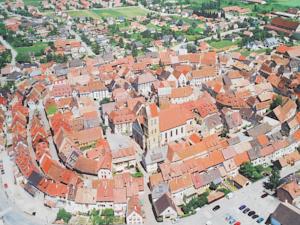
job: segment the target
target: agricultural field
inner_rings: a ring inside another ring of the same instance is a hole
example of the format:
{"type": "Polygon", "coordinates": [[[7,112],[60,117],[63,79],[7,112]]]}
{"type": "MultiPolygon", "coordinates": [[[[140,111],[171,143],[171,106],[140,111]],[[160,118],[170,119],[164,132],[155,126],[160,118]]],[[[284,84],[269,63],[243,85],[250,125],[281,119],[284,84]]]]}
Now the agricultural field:
{"type": "Polygon", "coordinates": [[[35,54],[40,52],[44,50],[45,50],[45,49],[48,45],[47,43],[39,42],[36,43],[31,46],[27,47],[17,47],[16,50],[18,53],[18,54],[22,54],[33,53],[35,54]]]}
{"type": "MultiPolygon", "coordinates": [[[[39,4],[43,1],[39,0],[23,0],[24,4],[27,5],[36,6],[37,7],[41,5],[39,4]]],[[[0,0],[0,2],[4,2],[7,0],[0,0]]],[[[15,2],[14,0],[13,2],[15,2]]]]}
{"type": "Polygon", "coordinates": [[[147,10],[145,10],[139,7],[122,7],[124,8],[107,9],[87,10],[80,10],[68,11],[69,15],[73,17],[78,17],[85,16],[95,18],[95,19],[103,17],[124,17],[129,18],[137,16],[144,16],[147,14],[147,10]]]}

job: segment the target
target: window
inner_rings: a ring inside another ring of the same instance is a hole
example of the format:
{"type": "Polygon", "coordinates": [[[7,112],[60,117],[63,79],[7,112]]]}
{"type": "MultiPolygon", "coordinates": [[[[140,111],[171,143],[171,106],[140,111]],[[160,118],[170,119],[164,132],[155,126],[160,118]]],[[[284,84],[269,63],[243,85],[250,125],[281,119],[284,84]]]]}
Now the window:
{"type": "Polygon", "coordinates": [[[181,133],[183,133],[183,127],[181,127],[181,133]]]}
{"type": "Polygon", "coordinates": [[[178,129],[176,127],[176,135],[178,135],[178,129]]]}
{"type": "Polygon", "coordinates": [[[170,134],[171,138],[173,134],[172,129],[170,134]]]}

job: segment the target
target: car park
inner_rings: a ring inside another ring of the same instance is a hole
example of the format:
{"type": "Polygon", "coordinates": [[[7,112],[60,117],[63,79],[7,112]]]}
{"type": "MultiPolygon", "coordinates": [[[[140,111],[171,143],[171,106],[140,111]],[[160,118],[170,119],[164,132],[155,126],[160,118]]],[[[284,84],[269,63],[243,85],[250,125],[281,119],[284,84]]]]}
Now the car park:
{"type": "Polygon", "coordinates": [[[247,208],[242,212],[245,214],[249,212],[250,210],[251,209],[247,208]]]}
{"type": "Polygon", "coordinates": [[[264,221],[264,218],[261,217],[255,221],[258,223],[260,223],[264,221]]]}
{"type": "Polygon", "coordinates": [[[246,208],[246,205],[241,205],[239,208],[239,210],[242,210],[246,208]]]}
{"type": "Polygon", "coordinates": [[[211,209],[214,211],[218,211],[216,210],[220,209],[220,205],[217,205],[211,209]]]}

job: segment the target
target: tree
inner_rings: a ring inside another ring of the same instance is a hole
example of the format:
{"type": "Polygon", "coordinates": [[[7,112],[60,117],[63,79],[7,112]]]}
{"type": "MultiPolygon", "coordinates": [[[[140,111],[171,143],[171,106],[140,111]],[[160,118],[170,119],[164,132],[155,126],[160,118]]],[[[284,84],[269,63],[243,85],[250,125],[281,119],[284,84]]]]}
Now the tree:
{"type": "Polygon", "coordinates": [[[242,175],[246,177],[252,181],[256,181],[262,178],[263,177],[262,172],[262,168],[258,166],[254,166],[252,163],[248,162],[242,164],[239,170],[239,171],[242,175]]]}
{"type": "Polygon", "coordinates": [[[132,56],[135,57],[138,55],[138,51],[136,46],[135,43],[132,47],[131,52],[132,50],[132,56]]]}
{"type": "Polygon", "coordinates": [[[283,101],[282,96],[281,95],[277,95],[276,97],[271,104],[270,107],[271,110],[275,109],[277,106],[282,105],[283,101]]]}
{"type": "Polygon", "coordinates": [[[272,169],[270,177],[269,175],[269,179],[268,183],[271,190],[274,190],[279,186],[280,182],[280,173],[279,169],[275,166],[272,169]]]}
{"type": "Polygon", "coordinates": [[[124,46],[124,42],[123,38],[120,38],[119,41],[119,47],[123,48],[124,46]]]}
{"type": "Polygon", "coordinates": [[[57,214],[56,220],[61,220],[61,219],[66,223],[68,223],[72,216],[71,213],[67,212],[64,208],[63,208],[59,209],[59,210],[57,214]]]}
{"type": "Polygon", "coordinates": [[[216,184],[212,182],[209,187],[210,190],[216,190],[218,188],[218,184],[217,186],[216,184]]]}
{"type": "Polygon", "coordinates": [[[103,104],[105,104],[110,102],[110,99],[108,98],[103,98],[100,102],[101,106],[103,104]]]}

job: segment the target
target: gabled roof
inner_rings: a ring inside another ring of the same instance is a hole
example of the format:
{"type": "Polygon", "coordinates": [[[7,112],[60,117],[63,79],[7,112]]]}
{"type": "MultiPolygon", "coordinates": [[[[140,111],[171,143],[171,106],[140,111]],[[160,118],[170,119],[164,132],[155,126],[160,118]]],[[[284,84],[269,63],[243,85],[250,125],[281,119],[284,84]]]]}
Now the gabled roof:
{"type": "Polygon", "coordinates": [[[169,208],[173,209],[176,213],[176,208],[174,203],[170,197],[169,197],[167,193],[166,193],[162,195],[158,200],[154,202],[154,208],[157,216],[160,216],[163,212],[169,208]]]}

